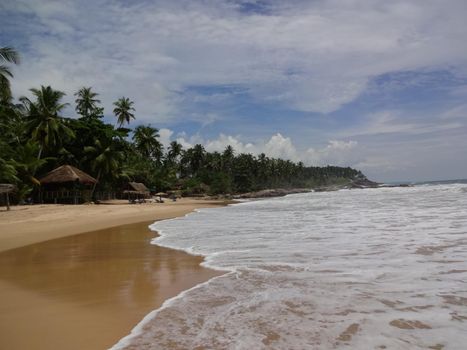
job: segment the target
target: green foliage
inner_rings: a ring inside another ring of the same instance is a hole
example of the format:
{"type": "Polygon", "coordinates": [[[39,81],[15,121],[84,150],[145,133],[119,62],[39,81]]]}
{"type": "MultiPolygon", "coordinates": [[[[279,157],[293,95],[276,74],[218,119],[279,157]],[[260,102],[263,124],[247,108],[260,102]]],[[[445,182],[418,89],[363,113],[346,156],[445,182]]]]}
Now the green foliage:
{"type": "Polygon", "coordinates": [[[99,94],[92,91],[92,87],[82,87],[79,91],[75,93],[77,97],[75,101],[76,105],[75,110],[79,114],[84,118],[103,118],[103,108],[99,107],[99,104],[102,102],[96,98],[99,94]]]}
{"type": "Polygon", "coordinates": [[[124,97],[119,98],[114,104],[115,108],[114,108],[113,112],[117,118],[117,123],[119,127],[122,127],[125,123],[129,124],[131,120],[131,119],[135,119],[134,113],[130,113],[135,110],[133,106],[134,102],[130,100],[131,99],[124,97]]]}
{"type": "Polygon", "coordinates": [[[162,144],[158,140],[159,134],[157,129],[150,126],[145,126],[141,125],[136,127],[134,131],[133,138],[135,148],[139,153],[142,156],[146,158],[154,159],[159,165],[163,156],[163,148],[162,144]]]}
{"type": "Polygon", "coordinates": [[[221,172],[213,174],[213,175],[211,179],[210,186],[210,193],[208,193],[212,195],[221,194],[228,194],[232,192],[231,181],[230,177],[225,173],[221,172]]]}
{"type": "Polygon", "coordinates": [[[27,133],[31,140],[37,142],[40,146],[38,154],[39,159],[43,150],[49,151],[55,148],[60,148],[62,141],[67,138],[72,138],[75,136],[73,131],[67,125],[66,121],[58,114],[69,104],[60,102],[65,95],[65,93],[53,89],[49,86],[45,87],[43,86],[39,89],[29,89],[35,97],[35,101],[32,101],[25,97],[20,98],[25,107],[27,124],[27,133]]]}
{"type": "Polygon", "coordinates": [[[5,64],[20,64],[20,58],[18,52],[12,48],[8,47],[0,47],[0,103],[3,104],[8,103],[11,99],[11,94],[10,83],[9,79],[13,77],[10,67],[5,64]]]}
{"type": "MultiPolygon", "coordinates": [[[[103,109],[97,93],[90,87],[83,87],[75,93],[75,109],[81,117],[77,119],[68,119],[61,115],[67,104],[62,102],[65,93],[41,85],[41,89],[31,89],[34,99],[20,98],[21,104],[14,105],[10,97],[4,98],[0,95],[0,181],[18,185],[18,200],[37,191],[40,177],[57,166],[68,164],[76,166],[99,180],[97,189],[119,191],[128,181],[141,182],[155,191],[180,190],[186,195],[223,194],[247,192],[269,188],[288,187],[314,187],[330,184],[345,184],[354,179],[365,178],[362,173],[354,169],[330,166],[324,167],[306,167],[301,163],[296,163],[286,160],[270,158],[265,155],[236,154],[230,145],[222,152],[208,152],[199,144],[184,150],[180,143],[173,140],[165,153],[159,138],[159,130],[149,125],[140,125],[133,130],[122,127],[134,118],[134,103],[124,96],[114,103],[118,128],[103,121],[103,109]]],[[[0,48],[0,63],[19,63],[17,52],[9,48],[0,48]]],[[[12,75],[9,67],[0,65],[0,89],[8,92],[5,87],[12,75]]]]}
{"type": "Polygon", "coordinates": [[[200,181],[202,180],[195,178],[191,178],[184,181],[182,189],[182,194],[185,196],[192,196],[201,195],[209,192],[209,186],[208,186],[200,181]]]}
{"type": "Polygon", "coordinates": [[[20,63],[20,57],[18,52],[14,49],[10,47],[1,47],[0,50],[0,59],[6,62],[8,62],[18,64],[20,63]]]}
{"type": "Polygon", "coordinates": [[[0,158],[0,182],[3,183],[17,183],[18,179],[17,176],[17,172],[15,168],[15,164],[14,161],[10,160],[6,160],[2,158],[0,158]]]}
{"type": "Polygon", "coordinates": [[[16,168],[18,175],[22,181],[20,182],[30,185],[40,185],[40,183],[35,176],[36,172],[42,167],[50,160],[54,158],[41,158],[43,159],[36,158],[40,148],[39,144],[38,144],[30,140],[25,143],[26,144],[21,144],[15,147],[15,156],[16,168]]]}

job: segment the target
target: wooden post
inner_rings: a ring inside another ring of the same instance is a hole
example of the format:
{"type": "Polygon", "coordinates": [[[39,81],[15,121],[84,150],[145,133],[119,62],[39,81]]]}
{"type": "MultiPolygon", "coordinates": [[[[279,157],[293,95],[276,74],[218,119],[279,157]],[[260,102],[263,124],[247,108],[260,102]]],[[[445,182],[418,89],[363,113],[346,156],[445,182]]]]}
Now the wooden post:
{"type": "Polygon", "coordinates": [[[6,201],[7,211],[11,210],[10,209],[9,194],[10,193],[6,192],[6,201]]]}

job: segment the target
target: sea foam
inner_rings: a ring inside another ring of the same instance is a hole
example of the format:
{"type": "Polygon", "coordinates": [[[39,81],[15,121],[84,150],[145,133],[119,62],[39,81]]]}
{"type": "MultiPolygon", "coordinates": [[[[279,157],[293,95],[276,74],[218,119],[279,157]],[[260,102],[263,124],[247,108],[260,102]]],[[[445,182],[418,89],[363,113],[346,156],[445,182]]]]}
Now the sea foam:
{"type": "Polygon", "coordinates": [[[185,217],[154,223],[150,228],[161,233],[153,242],[159,245],[206,256],[204,265],[229,272],[186,291],[146,317],[131,334],[113,348],[120,349],[342,349],[464,349],[467,342],[467,184],[448,184],[397,188],[389,188],[298,194],[285,197],[243,203],[223,208],[201,210],[185,217]]]}

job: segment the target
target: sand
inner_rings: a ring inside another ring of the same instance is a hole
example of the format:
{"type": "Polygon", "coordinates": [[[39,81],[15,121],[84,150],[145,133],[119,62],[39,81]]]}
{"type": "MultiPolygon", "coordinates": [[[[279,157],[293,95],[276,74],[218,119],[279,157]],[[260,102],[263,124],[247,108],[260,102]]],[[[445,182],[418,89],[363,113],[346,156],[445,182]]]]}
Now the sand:
{"type": "Polygon", "coordinates": [[[212,207],[226,204],[226,201],[193,199],[182,198],[174,202],[168,200],[164,203],[128,204],[124,201],[114,201],[110,204],[90,205],[47,205],[17,206],[8,211],[3,206],[0,211],[0,252],[6,250],[61,237],[132,223],[161,220],[184,215],[198,208],[212,207]]]}
{"type": "Polygon", "coordinates": [[[11,212],[0,212],[0,260],[0,330],[1,348],[16,349],[105,349],[110,347],[129,332],[146,314],[157,308],[166,300],[193,286],[222,273],[201,267],[202,258],[189,255],[182,252],[150,245],[150,240],[156,235],[146,227],[154,221],[186,214],[196,208],[223,205],[223,202],[185,199],[174,203],[133,205],[82,205],[78,206],[44,205],[14,208],[11,212]]]}

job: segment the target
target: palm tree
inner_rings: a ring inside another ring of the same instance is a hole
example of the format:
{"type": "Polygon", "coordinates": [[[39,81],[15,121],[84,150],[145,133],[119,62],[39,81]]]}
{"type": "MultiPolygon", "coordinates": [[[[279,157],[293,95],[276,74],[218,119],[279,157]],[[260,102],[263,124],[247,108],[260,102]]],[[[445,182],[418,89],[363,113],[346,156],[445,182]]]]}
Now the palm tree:
{"type": "Polygon", "coordinates": [[[219,152],[216,151],[211,153],[206,153],[206,158],[205,156],[206,163],[205,167],[211,172],[221,172],[223,167],[222,156],[219,152]]]}
{"type": "Polygon", "coordinates": [[[130,124],[131,119],[135,119],[135,115],[130,112],[135,110],[133,107],[134,102],[130,100],[131,99],[124,97],[122,97],[115,102],[114,101],[114,106],[116,106],[113,111],[113,112],[118,119],[117,122],[120,128],[121,127],[122,127],[124,123],[130,124]]]}
{"type": "Polygon", "coordinates": [[[16,163],[14,160],[10,159],[5,159],[1,157],[0,158],[0,182],[13,183],[17,182],[18,180],[17,176],[16,163]]]}
{"type": "Polygon", "coordinates": [[[200,144],[196,144],[192,149],[191,159],[190,163],[191,165],[191,169],[193,174],[196,175],[201,168],[204,162],[205,158],[205,151],[204,147],[200,144]]]}
{"type": "Polygon", "coordinates": [[[223,169],[227,174],[231,175],[235,154],[233,147],[229,144],[225,149],[222,154],[223,168],[223,169]]]}
{"type": "MultiPolygon", "coordinates": [[[[86,155],[86,160],[90,160],[92,170],[97,173],[96,179],[99,181],[102,175],[106,175],[110,176],[118,172],[122,161],[124,157],[123,152],[118,149],[116,144],[112,138],[100,140],[96,139],[93,146],[88,146],[83,149],[86,155]]],[[[96,186],[96,182],[93,187],[91,196],[93,197],[96,186]]]]}
{"type": "Polygon", "coordinates": [[[61,103],[61,99],[65,96],[64,92],[54,90],[49,86],[45,87],[41,85],[41,89],[29,89],[37,99],[33,102],[24,96],[20,99],[23,103],[27,111],[27,118],[28,122],[27,127],[32,141],[38,142],[39,146],[38,158],[39,160],[44,149],[51,149],[60,145],[62,140],[67,137],[71,138],[75,137],[73,131],[66,125],[64,119],[58,114],[69,104],[65,103],[61,103]]]}
{"type": "Polygon", "coordinates": [[[150,126],[151,125],[145,126],[141,125],[136,127],[134,132],[133,139],[135,143],[135,147],[140,153],[144,157],[149,158],[153,157],[157,161],[159,162],[162,155],[162,144],[156,139],[160,136],[157,129],[150,126]]]}
{"type": "Polygon", "coordinates": [[[167,154],[167,161],[171,164],[175,163],[182,151],[182,145],[176,141],[172,141],[170,144],[168,153],[167,154]]]}
{"type": "Polygon", "coordinates": [[[79,91],[74,94],[78,98],[75,100],[76,106],[76,112],[86,118],[96,114],[96,112],[99,108],[98,105],[101,101],[97,99],[98,93],[93,92],[91,87],[82,87],[79,91]]]}
{"type": "Polygon", "coordinates": [[[4,140],[10,144],[15,143],[19,144],[21,141],[22,135],[24,135],[25,123],[25,111],[22,105],[6,104],[2,105],[0,101],[0,140],[4,140]]]}
{"type": "Polygon", "coordinates": [[[15,49],[8,47],[1,47],[0,50],[0,58],[5,61],[8,62],[12,63],[19,64],[20,60],[19,54],[18,53],[15,49]]]}
{"type": "Polygon", "coordinates": [[[1,47],[0,50],[0,67],[0,101],[2,104],[11,100],[11,92],[9,78],[13,78],[10,68],[2,63],[9,63],[20,64],[20,58],[18,52],[12,48],[8,47],[1,47]]]}
{"type": "Polygon", "coordinates": [[[234,181],[236,185],[236,190],[240,192],[247,192],[252,190],[254,185],[253,181],[254,177],[253,171],[254,165],[254,157],[250,154],[246,154],[242,153],[235,158],[233,173],[234,173],[234,181]]]}
{"type": "Polygon", "coordinates": [[[40,147],[37,143],[30,141],[26,143],[16,147],[15,152],[15,161],[17,164],[16,168],[21,176],[26,179],[31,183],[36,185],[40,185],[40,182],[34,176],[37,170],[47,163],[48,158],[38,159],[36,156],[40,147]]]}

